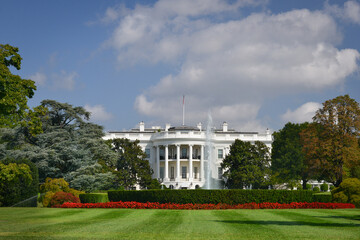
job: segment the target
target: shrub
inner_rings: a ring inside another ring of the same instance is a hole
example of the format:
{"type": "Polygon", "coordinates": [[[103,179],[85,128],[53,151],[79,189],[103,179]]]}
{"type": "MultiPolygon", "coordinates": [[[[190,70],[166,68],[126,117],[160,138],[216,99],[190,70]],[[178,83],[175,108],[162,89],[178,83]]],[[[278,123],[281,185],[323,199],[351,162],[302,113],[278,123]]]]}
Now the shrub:
{"type": "Polygon", "coordinates": [[[332,202],[332,197],[330,193],[314,193],[313,196],[313,202],[330,203],[332,202]]]}
{"type": "Polygon", "coordinates": [[[40,191],[41,193],[45,193],[50,191],[55,193],[56,192],[61,192],[59,191],[68,192],[69,190],[69,184],[62,178],[54,178],[54,179],[47,177],[49,178],[46,178],[44,183],[40,185],[40,191]]]}
{"type": "Polygon", "coordinates": [[[356,178],[348,178],[343,181],[340,185],[331,192],[333,197],[333,201],[336,202],[348,203],[352,203],[356,205],[356,207],[360,207],[360,180],[356,178]]]}
{"type": "Polygon", "coordinates": [[[268,202],[288,203],[295,202],[312,202],[313,195],[313,191],[300,191],[278,190],[242,190],[238,189],[226,190],[205,190],[199,189],[197,190],[151,190],[129,191],[108,191],[109,200],[114,202],[121,201],[151,202],[168,203],[175,203],[184,204],[188,203],[207,204],[216,204],[221,203],[232,204],[241,204],[255,202],[255,203],[268,202]]]}
{"type": "Polygon", "coordinates": [[[107,193],[85,193],[79,195],[79,196],[81,203],[100,203],[109,202],[108,195],[107,193]]]}
{"type": "Polygon", "coordinates": [[[323,183],[323,185],[322,183],[320,187],[321,191],[326,192],[329,190],[329,185],[325,183],[323,183]]]}
{"type": "Polygon", "coordinates": [[[314,187],[313,190],[315,192],[320,192],[320,191],[319,187],[314,187]]]}
{"type": "Polygon", "coordinates": [[[33,207],[37,207],[37,197],[39,188],[38,187],[39,183],[38,170],[34,163],[27,159],[19,159],[17,160],[8,158],[0,161],[0,179],[0,205],[7,206],[11,206],[16,204],[16,206],[33,207]]]}
{"type": "Polygon", "coordinates": [[[335,186],[334,185],[330,185],[329,189],[330,189],[331,192],[334,188],[335,190],[335,186]]]}
{"type": "Polygon", "coordinates": [[[46,207],[51,206],[51,200],[55,193],[60,192],[70,193],[76,197],[78,198],[79,194],[83,193],[83,192],[70,188],[68,183],[62,178],[56,178],[52,179],[50,178],[46,178],[45,183],[40,186],[40,193],[44,193],[40,199],[40,200],[45,208],[46,207]]]}
{"type": "Polygon", "coordinates": [[[232,205],[220,203],[218,204],[194,204],[190,203],[186,204],[167,203],[163,204],[159,203],[154,203],[146,202],[148,203],[130,202],[123,202],[119,202],[97,203],[64,203],[60,208],[120,208],[143,209],[173,209],[189,210],[212,209],[216,210],[223,209],[326,209],[349,208],[355,208],[354,204],[348,203],[321,203],[317,202],[309,203],[305,202],[299,203],[295,202],[287,204],[273,203],[266,202],[264,203],[249,203],[232,205]]]}
{"type": "Polygon", "coordinates": [[[58,207],[62,205],[64,203],[80,203],[80,199],[72,194],[73,193],[60,192],[56,192],[52,197],[49,206],[52,207],[58,207]]]}
{"type": "Polygon", "coordinates": [[[312,185],[307,183],[306,186],[306,190],[311,190],[312,189],[312,185]]]}
{"type": "Polygon", "coordinates": [[[52,198],[55,194],[55,192],[54,192],[48,191],[50,192],[46,192],[42,198],[42,203],[43,207],[47,207],[50,206],[50,202],[52,198]]]}

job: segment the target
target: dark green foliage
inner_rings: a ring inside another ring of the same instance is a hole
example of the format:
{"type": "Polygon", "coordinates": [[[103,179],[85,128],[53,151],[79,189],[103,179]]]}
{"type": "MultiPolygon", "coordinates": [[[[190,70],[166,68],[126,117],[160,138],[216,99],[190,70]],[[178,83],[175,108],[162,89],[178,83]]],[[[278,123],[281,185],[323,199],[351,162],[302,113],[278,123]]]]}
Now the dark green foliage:
{"type": "Polygon", "coordinates": [[[323,183],[323,185],[322,183],[320,187],[321,191],[326,192],[329,190],[329,185],[325,183],[323,183]]]}
{"type": "Polygon", "coordinates": [[[331,191],[332,196],[334,202],[351,203],[355,204],[356,207],[360,207],[360,180],[356,178],[348,178],[343,181],[338,187],[331,191]]]}
{"type": "Polygon", "coordinates": [[[336,188],[335,187],[334,185],[330,185],[330,191],[331,191],[336,188]]]}
{"type": "Polygon", "coordinates": [[[107,193],[86,193],[84,194],[80,194],[79,196],[81,203],[96,203],[109,202],[108,195],[107,193]]]}
{"type": "Polygon", "coordinates": [[[318,187],[314,187],[313,190],[315,192],[320,192],[320,188],[318,187]]]}
{"type": "Polygon", "coordinates": [[[123,188],[129,189],[137,184],[138,184],[143,188],[151,188],[155,189],[160,187],[160,183],[156,180],[152,179],[153,170],[150,167],[149,162],[146,158],[146,154],[142,150],[140,146],[138,145],[139,141],[131,141],[128,139],[122,138],[124,139],[112,139],[107,141],[107,143],[112,149],[117,156],[115,164],[111,165],[106,165],[113,173],[117,178],[119,185],[125,187],[123,188]]]}
{"type": "Polygon", "coordinates": [[[224,171],[223,176],[225,179],[225,186],[231,189],[242,189],[245,187],[252,187],[252,189],[262,189],[267,188],[270,184],[268,179],[270,174],[270,165],[269,150],[264,143],[257,141],[253,144],[249,142],[245,142],[237,139],[230,147],[230,152],[221,164],[221,167],[224,171]]]}
{"type": "Polygon", "coordinates": [[[145,186],[148,188],[146,189],[162,189],[163,187],[167,188],[166,187],[165,185],[161,185],[157,179],[152,179],[149,185],[145,186]]]}
{"type": "Polygon", "coordinates": [[[20,176],[19,177],[16,182],[0,184],[0,194],[1,198],[3,198],[0,202],[2,202],[3,206],[11,206],[18,203],[23,202],[16,206],[33,207],[37,207],[37,198],[39,191],[39,181],[38,170],[35,164],[30,161],[26,159],[20,159],[18,160],[7,158],[0,161],[1,164],[8,165],[12,163],[19,165],[20,164],[25,164],[30,168],[31,181],[29,181],[27,185],[25,182],[27,181],[20,176]]]}
{"type": "Polygon", "coordinates": [[[116,155],[102,139],[103,135],[103,131],[102,127],[86,121],[89,117],[90,113],[85,111],[82,107],[74,107],[66,103],[61,103],[51,100],[44,100],[41,105],[48,110],[45,115],[41,117],[43,133],[34,136],[27,134],[28,130],[27,127],[21,127],[14,129],[3,129],[2,134],[2,144],[0,144],[0,158],[4,156],[10,156],[16,159],[27,158],[36,164],[39,170],[40,181],[44,182],[47,177],[54,178],[64,178],[70,185],[70,186],[79,190],[92,191],[99,189],[108,189],[113,187],[115,176],[104,168],[100,163],[107,165],[113,165],[116,159],[116,155]]]}
{"type": "Polygon", "coordinates": [[[234,189],[232,190],[152,190],[130,191],[108,191],[109,199],[111,201],[127,201],[148,202],[171,203],[177,203],[181,204],[190,203],[197,203],[202,204],[211,203],[216,204],[220,203],[235,204],[239,204],[255,202],[257,203],[266,202],[291,203],[292,202],[312,202],[313,192],[311,191],[268,190],[250,190],[234,189]]]}
{"type": "Polygon", "coordinates": [[[318,193],[314,193],[313,196],[313,202],[321,202],[328,203],[332,202],[332,198],[331,194],[318,193]]]}
{"type": "Polygon", "coordinates": [[[310,184],[306,184],[306,190],[311,190],[312,189],[312,185],[310,184]]]}
{"type": "Polygon", "coordinates": [[[275,184],[291,183],[292,181],[296,181],[303,180],[305,186],[309,176],[306,168],[305,161],[305,155],[302,150],[302,145],[300,141],[300,132],[308,126],[308,123],[296,124],[288,122],[282,129],[277,132],[273,133],[274,140],[272,145],[271,162],[272,177],[275,184]]]}

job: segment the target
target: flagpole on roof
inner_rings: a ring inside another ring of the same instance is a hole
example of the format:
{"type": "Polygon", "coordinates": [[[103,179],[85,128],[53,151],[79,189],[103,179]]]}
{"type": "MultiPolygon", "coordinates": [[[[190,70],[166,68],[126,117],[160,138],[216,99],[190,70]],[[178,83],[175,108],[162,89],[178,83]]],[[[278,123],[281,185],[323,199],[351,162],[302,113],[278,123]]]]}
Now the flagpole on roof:
{"type": "Polygon", "coordinates": [[[185,95],[183,95],[183,122],[182,124],[184,127],[185,123],[185,95]]]}

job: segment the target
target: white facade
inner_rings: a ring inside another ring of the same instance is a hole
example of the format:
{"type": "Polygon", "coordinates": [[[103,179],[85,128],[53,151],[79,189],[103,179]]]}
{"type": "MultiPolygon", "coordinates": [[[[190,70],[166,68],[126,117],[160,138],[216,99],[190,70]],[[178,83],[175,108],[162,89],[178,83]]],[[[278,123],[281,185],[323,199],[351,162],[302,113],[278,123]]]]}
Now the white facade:
{"type": "MultiPolygon", "coordinates": [[[[113,132],[108,132],[103,139],[126,138],[133,141],[139,139],[140,145],[147,155],[151,167],[154,171],[154,178],[158,179],[165,185],[170,188],[179,189],[185,188],[190,189],[194,189],[198,187],[204,187],[207,168],[207,159],[205,159],[205,150],[209,137],[199,123],[197,127],[179,126],[181,127],[171,127],[167,123],[165,128],[157,127],[145,128],[145,124],[141,122],[138,129],[132,129],[127,131],[113,132]]],[[[211,158],[213,159],[212,178],[220,179],[222,174],[220,165],[224,158],[229,152],[231,144],[237,139],[250,142],[259,141],[264,142],[271,150],[272,138],[269,130],[262,134],[255,132],[238,132],[234,130],[228,129],[227,123],[223,122],[222,129],[213,129],[211,136],[211,158]]]]}

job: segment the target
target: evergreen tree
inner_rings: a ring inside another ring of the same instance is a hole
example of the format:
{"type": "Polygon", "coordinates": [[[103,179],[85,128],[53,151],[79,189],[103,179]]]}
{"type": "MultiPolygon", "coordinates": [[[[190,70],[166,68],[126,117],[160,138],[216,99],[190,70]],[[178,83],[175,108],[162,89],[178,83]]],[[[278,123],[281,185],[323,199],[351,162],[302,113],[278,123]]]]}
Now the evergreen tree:
{"type": "Polygon", "coordinates": [[[253,144],[249,142],[245,142],[237,139],[231,146],[229,155],[226,156],[224,160],[221,164],[222,169],[224,170],[223,176],[225,179],[225,186],[231,189],[241,189],[250,187],[254,189],[267,188],[269,184],[270,170],[270,155],[268,147],[264,143],[257,141],[253,144]]]}
{"type": "Polygon", "coordinates": [[[288,122],[283,128],[278,131],[273,133],[274,140],[272,145],[271,162],[271,167],[273,179],[276,184],[281,184],[285,183],[289,185],[290,188],[294,187],[299,180],[303,180],[303,189],[306,189],[306,184],[310,176],[310,174],[307,168],[305,157],[302,144],[300,140],[300,132],[307,128],[308,123],[296,124],[288,122]]]}
{"type": "Polygon", "coordinates": [[[53,178],[64,178],[71,186],[80,190],[91,191],[97,189],[103,189],[110,188],[114,182],[114,175],[103,168],[98,162],[105,162],[110,164],[116,160],[116,155],[102,139],[103,135],[103,131],[102,127],[87,121],[91,115],[81,107],[75,107],[66,103],[61,103],[51,100],[44,100],[41,105],[48,109],[45,115],[41,117],[43,133],[39,134],[35,136],[27,134],[29,127],[19,127],[15,129],[2,129],[2,139],[3,143],[0,147],[0,158],[8,156],[18,159],[23,158],[29,159],[36,164],[39,170],[40,183],[48,177],[53,178]]]}
{"type": "Polygon", "coordinates": [[[131,189],[133,187],[137,184],[142,188],[160,188],[160,183],[156,180],[152,179],[153,170],[150,167],[149,162],[146,158],[146,155],[139,145],[138,146],[139,140],[131,141],[128,139],[112,139],[107,141],[108,145],[112,147],[113,151],[117,153],[117,159],[116,164],[112,166],[112,171],[116,175],[120,185],[127,189],[131,189]]]}

